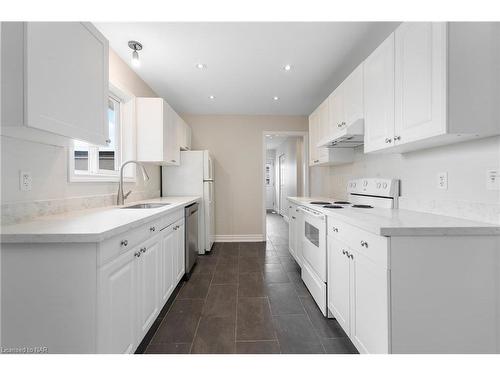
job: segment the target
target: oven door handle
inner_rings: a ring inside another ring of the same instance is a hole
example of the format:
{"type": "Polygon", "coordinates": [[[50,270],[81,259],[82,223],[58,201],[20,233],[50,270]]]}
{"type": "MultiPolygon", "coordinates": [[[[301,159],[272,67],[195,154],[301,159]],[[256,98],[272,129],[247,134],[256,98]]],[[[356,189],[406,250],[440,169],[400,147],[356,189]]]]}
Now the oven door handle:
{"type": "Polygon", "coordinates": [[[299,207],[298,209],[302,212],[304,213],[320,219],[323,220],[324,220],[325,215],[320,213],[318,214],[313,212],[309,210],[304,209],[303,207],[299,207]]]}

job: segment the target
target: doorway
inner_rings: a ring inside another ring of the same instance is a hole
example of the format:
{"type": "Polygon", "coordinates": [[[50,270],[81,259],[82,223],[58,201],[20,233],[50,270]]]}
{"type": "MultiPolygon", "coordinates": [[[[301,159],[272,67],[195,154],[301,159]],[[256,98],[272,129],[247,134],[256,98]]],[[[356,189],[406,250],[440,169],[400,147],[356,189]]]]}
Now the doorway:
{"type": "Polygon", "coordinates": [[[288,241],[288,222],[289,218],[288,207],[288,196],[309,196],[309,188],[308,149],[308,132],[291,132],[264,132],[263,137],[263,190],[263,232],[265,240],[270,240],[269,234],[274,240],[288,241]]]}

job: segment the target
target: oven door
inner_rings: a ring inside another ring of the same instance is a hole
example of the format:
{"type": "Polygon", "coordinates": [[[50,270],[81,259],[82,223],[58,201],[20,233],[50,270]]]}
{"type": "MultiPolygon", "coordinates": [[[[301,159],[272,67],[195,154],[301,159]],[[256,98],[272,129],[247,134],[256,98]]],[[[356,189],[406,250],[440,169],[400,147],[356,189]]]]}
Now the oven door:
{"type": "Polygon", "coordinates": [[[326,282],[326,217],[322,214],[309,211],[299,207],[303,214],[302,233],[302,244],[303,258],[314,271],[319,278],[324,282],[326,282]]]}

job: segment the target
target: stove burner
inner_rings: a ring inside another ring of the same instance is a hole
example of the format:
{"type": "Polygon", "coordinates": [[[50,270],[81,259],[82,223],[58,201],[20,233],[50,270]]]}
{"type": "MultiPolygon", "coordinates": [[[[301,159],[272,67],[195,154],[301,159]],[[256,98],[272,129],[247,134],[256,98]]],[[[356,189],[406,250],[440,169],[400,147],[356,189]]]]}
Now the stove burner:
{"type": "Polygon", "coordinates": [[[334,204],[350,204],[350,202],[346,201],[335,201],[334,204]]]}
{"type": "Polygon", "coordinates": [[[351,206],[354,208],[372,208],[374,207],[370,205],[356,204],[351,206]]]}
{"type": "Polygon", "coordinates": [[[330,202],[316,201],[312,201],[314,202],[310,202],[310,204],[319,205],[327,205],[331,204],[330,202]]]}
{"type": "Polygon", "coordinates": [[[323,208],[336,209],[340,209],[344,208],[343,206],[335,205],[324,205],[323,208]]]}

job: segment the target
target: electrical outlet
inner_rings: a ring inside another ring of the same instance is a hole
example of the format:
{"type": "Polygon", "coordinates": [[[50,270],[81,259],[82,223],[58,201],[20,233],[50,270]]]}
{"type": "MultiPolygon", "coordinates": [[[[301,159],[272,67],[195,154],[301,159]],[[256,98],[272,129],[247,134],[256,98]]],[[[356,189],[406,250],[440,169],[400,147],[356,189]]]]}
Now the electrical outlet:
{"type": "Polygon", "coordinates": [[[27,171],[20,171],[20,190],[23,191],[31,191],[32,189],[32,179],[31,172],[27,171]]]}
{"type": "Polygon", "coordinates": [[[500,171],[498,170],[488,170],[487,173],[486,178],[487,178],[486,182],[486,186],[487,190],[500,190],[500,171]]]}
{"type": "Polygon", "coordinates": [[[447,190],[448,188],[448,177],[447,172],[439,172],[437,176],[437,188],[440,189],[447,190]]]}

